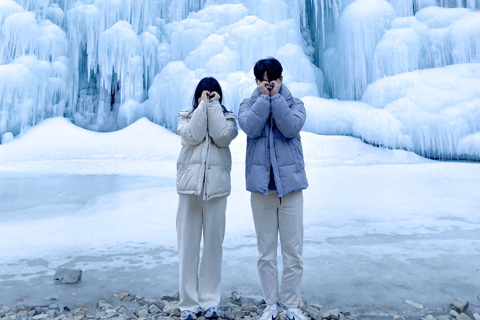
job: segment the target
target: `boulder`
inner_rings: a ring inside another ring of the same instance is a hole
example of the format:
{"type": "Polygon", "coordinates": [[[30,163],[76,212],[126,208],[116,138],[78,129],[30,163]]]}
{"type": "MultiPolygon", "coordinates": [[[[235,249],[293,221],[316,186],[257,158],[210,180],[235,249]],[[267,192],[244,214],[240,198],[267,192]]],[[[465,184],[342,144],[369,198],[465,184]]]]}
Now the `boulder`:
{"type": "Polygon", "coordinates": [[[61,283],[66,284],[73,284],[77,283],[81,280],[82,276],[82,270],[80,269],[74,269],[60,268],[58,269],[57,269],[55,274],[54,276],[54,280],[59,280],[61,283]]]}

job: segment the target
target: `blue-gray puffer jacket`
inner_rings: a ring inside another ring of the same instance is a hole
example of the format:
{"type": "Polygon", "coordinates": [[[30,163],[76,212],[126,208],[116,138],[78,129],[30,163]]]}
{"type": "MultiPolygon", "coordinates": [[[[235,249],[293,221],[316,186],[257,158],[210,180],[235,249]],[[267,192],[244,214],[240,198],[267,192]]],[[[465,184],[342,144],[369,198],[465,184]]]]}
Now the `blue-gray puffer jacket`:
{"type": "Polygon", "coordinates": [[[275,184],[279,198],[298,190],[306,189],[308,185],[305,171],[300,132],[305,122],[306,112],[302,101],[293,97],[285,85],[282,85],[279,93],[272,97],[261,94],[257,88],[251,97],[244,100],[240,106],[238,116],[239,127],[247,134],[246,169],[246,187],[248,191],[268,195],[268,187],[270,179],[270,165],[273,169],[275,184]]]}

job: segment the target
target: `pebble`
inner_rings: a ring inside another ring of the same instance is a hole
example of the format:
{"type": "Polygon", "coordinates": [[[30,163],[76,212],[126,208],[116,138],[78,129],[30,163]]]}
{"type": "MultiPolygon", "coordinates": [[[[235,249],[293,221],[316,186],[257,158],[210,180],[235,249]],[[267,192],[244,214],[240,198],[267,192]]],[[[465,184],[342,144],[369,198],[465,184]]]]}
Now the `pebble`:
{"type": "Polygon", "coordinates": [[[424,309],[424,306],[422,304],[416,303],[410,300],[404,300],[404,303],[408,304],[419,309],[424,309]]]}
{"type": "Polygon", "coordinates": [[[462,313],[458,316],[460,317],[457,317],[457,320],[472,320],[471,317],[464,313],[462,313]]]}
{"type": "Polygon", "coordinates": [[[162,311],[154,304],[151,304],[151,305],[148,310],[149,310],[149,313],[154,314],[158,314],[162,311]]]}
{"type": "Polygon", "coordinates": [[[336,320],[339,319],[340,315],[340,311],[339,309],[335,309],[333,310],[329,310],[324,313],[322,317],[324,319],[336,320]]]}
{"type": "Polygon", "coordinates": [[[459,298],[455,298],[451,304],[451,308],[461,313],[465,311],[469,306],[469,302],[465,300],[459,298]]]}
{"type": "MultiPolygon", "coordinates": [[[[92,311],[91,305],[80,306],[71,313],[69,308],[52,302],[47,306],[36,306],[18,305],[12,310],[8,307],[0,304],[0,320],[178,320],[181,315],[179,310],[178,293],[171,295],[159,300],[147,298],[126,292],[113,294],[114,302],[103,299],[99,300],[92,311]],[[127,303],[123,306],[119,301],[127,303]]],[[[259,296],[243,296],[238,292],[233,292],[231,298],[225,300],[219,308],[221,316],[218,320],[258,320],[266,307],[265,301],[259,296]]],[[[304,309],[307,320],[356,320],[347,312],[342,312],[338,309],[329,310],[322,312],[323,306],[319,304],[311,304],[307,306],[303,303],[300,307],[304,309]]],[[[468,301],[456,298],[451,304],[450,314],[435,316],[429,314],[422,320],[480,320],[479,313],[473,313],[473,319],[464,312],[468,307],[468,301]]],[[[279,320],[285,320],[286,312],[284,306],[280,305],[280,311],[279,320]]],[[[422,310],[422,305],[406,299],[404,302],[422,310]]],[[[402,315],[393,315],[392,320],[406,320],[402,315]]],[[[197,320],[205,320],[203,314],[199,312],[197,320]]],[[[369,320],[367,317],[362,320],[369,320]]]]}
{"type": "Polygon", "coordinates": [[[306,311],[307,313],[312,319],[317,320],[322,320],[323,316],[319,309],[316,308],[312,306],[309,306],[306,311]]]}
{"type": "Polygon", "coordinates": [[[177,301],[172,301],[170,302],[169,302],[164,306],[163,311],[165,313],[168,315],[171,315],[173,311],[179,307],[179,302],[177,301]]]}
{"type": "Polygon", "coordinates": [[[121,293],[117,293],[113,294],[113,296],[121,301],[131,301],[135,299],[135,297],[127,292],[123,292],[121,293]]]}
{"type": "Polygon", "coordinates": [[[455,319],[459,317],[459,314],[454,310],[450,310],[449,315],[450,317],[455,319]]]}
{"type": "Polygon", "coordinates": [[[140,309],[137,314],[139,318],[146,318],[148,315],[148,310],[142,309],[140,309]]]}

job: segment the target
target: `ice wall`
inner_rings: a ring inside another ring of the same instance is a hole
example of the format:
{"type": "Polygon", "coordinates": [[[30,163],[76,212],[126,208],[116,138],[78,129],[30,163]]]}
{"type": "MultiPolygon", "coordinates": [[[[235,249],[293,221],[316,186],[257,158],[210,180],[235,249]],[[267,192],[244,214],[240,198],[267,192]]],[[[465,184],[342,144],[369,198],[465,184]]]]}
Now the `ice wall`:
{"type": "Polygon", "coordinates": [[[43,119],[54,116],[65,116],[79,126],[98,131],[110,131],[125,127],[143,116],[174,131],[178,120],[175,116],[178,110],[191,106],[193,91],[199,80],[206,76],[215,76],[223,86],[226,108],[236,112],[240,101],[251,94],[255,87],[252,68],[256,60],[269,56],[276,56],[284,65],[284,81],[295,96],[330,105],[344,105],[324,99],[331,98],[349,101],[338,110],[348,110],[348,117],[339,117],[320,105],[313,111],[309,130],[319,133],[353,135],[373,144],[410,149],[423,155],[444,154],[453,157],[458,153],[474,154],[477,128],[475,120],[469,124],[469,130],[455,132],[455,142],[444,148],[436,139],[433,145],[427,143],[435,131],[399,130],[407,122],[384,105],[375,105],[364,95],[379,81],[423,69],[440,69],[451,65],[480,63],[480,0],[158,0],[0,0],[0,106],[0,138],[6,131],[17,135],[43,119]],[[375,110],[384,109],[390,116],[378,116],[375,110]],[[319,130],[312,123],[330,123],[319,130]],[[377,128],[383,138],[372,133],[371,127],[377,128]],[[361,104],[347,100],[363,100],[361,104]]]}

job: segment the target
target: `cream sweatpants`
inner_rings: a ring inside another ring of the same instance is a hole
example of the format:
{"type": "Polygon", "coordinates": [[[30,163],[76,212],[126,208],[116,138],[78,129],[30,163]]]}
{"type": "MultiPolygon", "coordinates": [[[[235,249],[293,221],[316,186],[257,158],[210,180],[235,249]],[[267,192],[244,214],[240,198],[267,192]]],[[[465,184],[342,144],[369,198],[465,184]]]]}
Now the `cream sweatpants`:
{"type": "Polygon", "coordinates": [[[176,222],[179,263],[179,307],[181,311],[186,310],[198,312],[200,307],[205,310],[211,307],[220,305],[220,289],[222,254],[222,245],[225,233],[225,228],[227,196],[211,199],[205,202],[202,196],[180,194],[176,222]],[[203,253],[200,263],[200,244],[203,232],[203,253]]]}
{"type": "Polygon", "coordinates": [[[303,191],[296,191],[279,199],[277,191],[269,191],[268,196],[257,193],[251,193],[251,203],[257,239],[258,255],[257,265],[265,300],[268,305],[276,303],[279,299],[279,292],[277,262],[278,233],[280,235],[281,249],[283,260],[283,268],[281,284],[281,302],[287,307],[297,308],[300,300],[300,288],[303,272],[303,266],[302,257],[304,232],[303,227],[303,191]]]}

